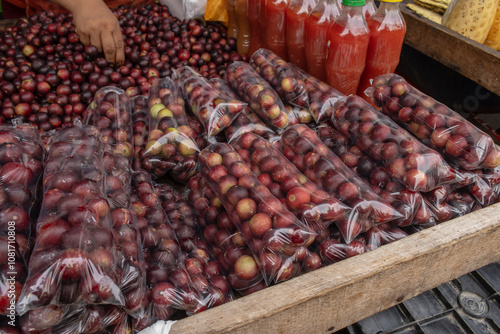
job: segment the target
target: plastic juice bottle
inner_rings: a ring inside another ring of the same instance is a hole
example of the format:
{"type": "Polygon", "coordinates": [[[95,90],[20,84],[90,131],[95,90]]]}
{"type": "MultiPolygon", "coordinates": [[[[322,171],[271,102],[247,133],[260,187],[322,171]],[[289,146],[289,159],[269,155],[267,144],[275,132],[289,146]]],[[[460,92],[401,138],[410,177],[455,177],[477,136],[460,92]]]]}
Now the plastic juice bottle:
{"type": "Polygon", "coordinates": [[[287,10],[286,23],[286,41],[289,61],[293,64],[305,70],[306,70],[305,32],[305,22],[315,6],[315,0],[292,0],[287,10]]]}
{"type": "Polygon", "coordinates": [[[365,69],[363,73],[358,91],[358,95],[369,100],[363,92],[371,85],[370,80],[380,75],[394,72],[399,62],[402,47],[406,30],[405,22],[399,8],[400,0],[382,0],[377,11],[368,22],[370,33],[369,43],[365,69]]]}
{"type": "Polygon", "coordinates": [[[236,17],[235,6],[235,1],[237,0],[226,0],[226,10],[228,15],[228,19],[227,36],[229,39],[230,37],[237,38],[238,36],[238,25],[236,17]]]}
{"type": "Polygon", "coordinates": [[[266,0],[266,24],[264,38],[264,47],[272,51],[285,60],[288,61],[288,57],[286,41],[286,19],[288,4],[288,0],[266,0]]]}
{"type": "Polygon", "coordinates": [[[266,17],[266,8],[267,0],[259,0],[260,2],[260,23],[261,35],[261,39],[262,47],[265,47],[265,42],[264,38],[265,38],[264,34],[266,31],[266,22],[267,24],[266,17]]]}
{"type": "Polygon", "coordinates": [[[260,22],[261,8],[261,0],[248,0],[248,10],[247,15],[249,23],[250,29],[250,37],[249,54],[250,56],[258,49],[262,47],[262,41],[261,37],[262,31],[260,22]]]}
{"type": "Polygon", "coordinates": [[[235,10],[238,27],[237,46],[237,50],[240,55],[248,54],[249,50],[250,42],[250,26],[249,21],[247,16],[248,8],[248,4],[247,0],[236,0],[235,2],[236,6],[235,10]]]}
{"type": "Polygon", "coordinates": [[[318,79],[323,81],[327,81],[325,66],[325,62],[327,53],[328,37],[331,25],[340,14],[341,8],[339,5],[337,0],[320,0],[306,21],[305,30],[307,71],[309,73],[318,79]]]}
{"type": "Polygon", "coordinates": [[[375,4],[374,0],[366,0],[366,2],[364,6],[363,7],[363,13],[367,22],[368,22],[371,16],[376,12],[377,8],[375,4]]]}
{"type": "Polygon", "coordinates": [[[343,0],[343,8],[338,18],[333,24],[330,30],[328,53],[326,63],[327,81],[329,85],[335,88],[345,95],[356,94],[358,87],[365,65],[369,39],[369,30],[362,10],[365,0],[343,0]]]}

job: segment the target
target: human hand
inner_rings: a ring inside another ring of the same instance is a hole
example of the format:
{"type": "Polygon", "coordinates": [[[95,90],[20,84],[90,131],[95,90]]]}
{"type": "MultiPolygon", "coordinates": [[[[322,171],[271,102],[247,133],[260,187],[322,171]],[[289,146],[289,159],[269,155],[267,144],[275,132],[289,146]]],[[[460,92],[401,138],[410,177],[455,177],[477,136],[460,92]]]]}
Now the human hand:
{"type": "Polygon", "coordinates": [[[105,3],[101,0],[87,0],[85,1],[78,1],[78,6],[73,10],[69,9],[73,14],[73,18],[76,32],[79,36],[81,42],[85,45],[93,45],[97,47],[99,51],[103,51],[106,59],[109,64],[121,66],[124,61],[124,45],[123,38],[119,24],[117,19],[105,3]]]}

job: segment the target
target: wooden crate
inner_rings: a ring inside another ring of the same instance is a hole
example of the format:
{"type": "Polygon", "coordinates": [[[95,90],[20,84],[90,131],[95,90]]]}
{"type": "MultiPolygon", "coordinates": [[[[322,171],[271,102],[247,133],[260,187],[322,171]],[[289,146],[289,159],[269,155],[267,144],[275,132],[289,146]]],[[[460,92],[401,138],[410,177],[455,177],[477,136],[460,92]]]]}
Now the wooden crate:
{"type": "Polygon", "coordinates": [[[490,263],[500,260],[500,203],[499,203],[420,232],[362,255],[351,258],[290,280],[191,317],[180,320],[172,326],[170,334],[203,333],[218,333],[259,334],[266,333],[301,334],[332,333],[349,325],[490,263]]]}
{"type": "MultiPolygon", "coordinates": [[[[400,7],[407,25],[407,31],[405,37],[405,43],[415,49],[486,88],[496,95],[500,96],[500,51],[496,51],[491,48],[463,36],[458,33],[418,15],[407,8],[403,2],[400,7]]],[[[410,0],[404,0],[408,3],[413,2],[410,0]]]]}

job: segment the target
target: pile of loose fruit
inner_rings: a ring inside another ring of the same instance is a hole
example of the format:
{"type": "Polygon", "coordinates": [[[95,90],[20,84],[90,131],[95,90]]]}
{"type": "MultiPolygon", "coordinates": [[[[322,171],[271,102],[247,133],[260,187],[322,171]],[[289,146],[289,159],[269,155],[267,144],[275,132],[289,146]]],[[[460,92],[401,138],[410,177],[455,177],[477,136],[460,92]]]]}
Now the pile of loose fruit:
{"type": "Polygon", "coordinates": [[[159,320],[168,320],[176,313],[192,315],[298,276],[400,239],[415,231],[500,201],[500,151],[489,137],[460,116],[391,73],[373,80],[372,105],[357,96],[346,96],[266,50],[258,50],[248,63],[234,52],[235,40],[225,38],[225,28],[193,22],[181,22],[169,15],[167,7],[149,6],[141,9],[116,9],[124,33],[127,61],[120,68],[111,68],[93,47],[80,45],[69,16],[43,12],[0,33],[0,100],[2,104],[0,136],[0,328],[7,333],[136,333],[159,320]],[[17,328],[8,324],[15,317],[17,328]]]}

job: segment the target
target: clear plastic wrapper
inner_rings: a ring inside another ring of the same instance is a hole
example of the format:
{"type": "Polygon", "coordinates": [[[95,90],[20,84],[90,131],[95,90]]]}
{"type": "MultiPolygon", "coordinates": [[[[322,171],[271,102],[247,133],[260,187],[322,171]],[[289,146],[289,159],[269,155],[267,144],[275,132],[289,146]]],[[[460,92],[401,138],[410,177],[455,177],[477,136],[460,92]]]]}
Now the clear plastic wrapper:
{"type": "Polygon", "coordinates": [[[147,142],[143,151],[140,152],[141,157],[147,161],[145,166],[147,170],[152,170],[156,176],[161,176],[168,172],[179,182],[185,182],[196,170],[196,160],[199,149],[196,143],[196,132],[189,126],[189,122],[186,114],[184,101],[180,89],[175,81],[169,78],[165,78],[156,81],[150,89],[148,102],[149,106],[148,114],[149,124],[149,133],[147,142]]]}
{"type": "Polygon", "coordinates": [[[108,200],[114,233],[116,236],[117,245],[120,249],[121,261],[120,267],[121,271],[120,287],[122,291],[125,301],[123,308],[126,312],[135,318],[141,317],[144,315],[146,304],[146,269],[144,263],[144,256],[138,245],[141,245],[140,232],[138,225],[137,217],[131,205],[131,184],[132,180],[131,161],[125,156],[112,149],[110,145],[104,145],[103,159],[105,172],[105,189],[108,200]]]}
{"type": "Polygon", "coordinates": [[[326,83],[317,79],[317,78],[302,70],[298,69],[303,81],[304,81],[309,100],[309,111],[314,119],[318,124],[330,119],[332,111],[331,107],[339,98],[344,96],[344,95],[326,83]]]}
{"type": "Polygon", "coordinates": [[[285,130],[279,142],[279,148],[283,155],[293,163],[309,180],[317,185],[331,196],[352,208],[351,214],[337,224],[346,242],[350,243],[356,236],[377,224],[391,221],[403,218],[402,214],[397,211],[386,201],[381,198],[365,183],[346,166],[342,162],[319,138],[313,130],[304,125],[298,125],[285,130]]]}
{"type": "Polygon", "coordinates": [[[405,130],[400,127],[387,116],[376,111],[374,107],[360,97],[353,95],[339,100],[333,105],[331,121],[335,128],[348,137],[352,142],[356,144],[374,160],[381,163],[388,171],[392,178],[404,185],[408,189],[414,191],[430,191],[438,186],[463,181],[460,177],[444,160],[438,153],[421,143],[405,130]]]}
{"type": "Polygon", "coordinates": [[[409,235],[401,229],[391,224],[386,223],[374,227],[360,236],[359,239],[364,241],[368,250],[372,250],[379,247],[384,245],[401,239],[409,235]]]}
{"type": "MultiPolygon", "coordinates": [[[[299,219],[305,222],[319,233],[327,228],[332,223],[340,224],[347,219],[351,212],[351,207],[341,202],[316,185],[300,172],[294,164],[290,161],[275,147],[264,139],[252,133],[246,133],[231,142],[231,146],[235,149],[263,185],[269,189],[273,196],[282,201],[283,205],[299,219]]],[[[295,128],[291,127],[286,133],[295,128]]]]}
{"type": "Polygon", "coordinates": [[[430,218],[428,208],[425,203],[420,192],[414,192],[409,190],[392,178],[387,169],[364,153],[359,146],[353,144],[345,135],[326,124],[322,124],[316,130],[319,137],[342,161],[349,169],[355,173],[378,195],[394,207],[403,217],[393,221],[391,223],[398,226],[406,226],[412,224],[428,224],[430,218]]]}
{"type": "Polygon", "coordinates": [[[231,221],[236,225],[243,238],[252,251],[255,260],[259,267],[253,265],[254,261],[242,259],[235,266],[235,272],[241,279],[250,280],[257,276],[260,269],[267,284],[283,281],[295,276],[302,270],[303,260],[297,253],[301,252],[314,241],[316,234],[312,228],[299,220],[263,185],[232,147],[224,143],[219,143],[211,145],[203,150],[199,155],[201,174],[220,199],[227,212],[230,212],[231,221]]]}
{"type": "MultiPolygon", "coordinates": [[[[247,104],[233,122],[233,123],[224,130],[227,142],[231,142],[233,138],[237,137],[241,134],[247,132],[252,132],[269,140],[277,135],[275,132],[264,124],[260,118],[254,113],[250,109],[247,104]]],[[[227,92],[230,97],[237,98],[236,93],[230,88],[226,82],[219,78],[213,78],[209,81],[219,89],[227,92]]]]}
{"type": "Polygon", "coordinates": [[[423,194],[425,202],[437,222],[443,222],[452,219],[452,218],[462,216],[471,212],[477,203],[475,197],[469,192],[468,187],[464,187],[456,189],[450,186],[444,186],[434,189],[433,191],[423,194]]]}
{"type": "Polygon", "coordinates": [[[310,124],[315,125],[315,123],[311,113],[310,114],[309,110],[301,107],[293,106],[287,103],[284,103],[285,108],[285,112],[289,115],[290,119],[289,127],[290,126],[297,124],[310,124]]]}
{"type": "Polygon", "coordinates": [[[161,204],[159,197],[156,193],[149,174],[144,171],[138,171],[133,173],[132,194],[132,205],[137,216],[140,231],[141,243],[147,273],[146,280],[148,291],[145,295],[148,299],[146,315],[134,322],[135,329],[142,330],[158,320],[168,320],[174,313],[176,309],[194,312],[195,309],[203,307],[203,300],[201,294],[196,291],[183,264],[181,248],[174,231],[161,204]]]}
{"type": "Polygon", "coordinates": [[[111,306],[92,305],[88,306],[77,305],[73,306],[59,307],[53,305],[31,311],[21,318],[21,326],[23,333],[77,334],[84,333],[92,334],[97,333],[114,334],[130,332],[132,328],[129,319],[124,311],[117,307],[111,306]]]}
{"type": "Polygon", "coordinates": [[[237,61],[228,66],[226,73],[226,81],[249,106],[251,110],[257,114],[261,120],[278,130],[283,130],[289,125],[290,121],[289,116],[279,96],[269,84],[266,80],[261,77],[250,64],[241,61],[237,61]]]}
{"type": "Polygon", "coordinates": [[[356,239],[348,243],[342,241],[334,238],[328,238],[320,242],[318,246],[318,253],[324,264],[325,265],[329,265],[357,255],[361,255],[369,250],[367,245],[356,239]]]}
{"type": "Polygon", "coordinates": [[[382,112],[420,139],[424,144],[438,151],[453,165],[468,170],[483,168],[494,168],[500,165],[500,150],[494,143],[492,138],[479,129],[456,112],[413,87],[401,77],[395,74],[385,74],[375,78],[370,93],[374,104],[381,108],[382,112]]]}
{"type": "Polygon", "coordinates": [[[210,254],[209,246],[203,235],[198,223],[195,210],[177,191],[167,184],[159,184],[156,189],[165,211],[180,242],[182,253],[182,259],[186,271],[196,291],[202,295],[202,302],[197,304],[195,308],[188,311],[188,315],[200,312],[206,309],[214,307],[233,300],[234,296],[227,278],[223,274],[219,264],[210,254]]]}
{"type": "MultiPolygon", "coordinates": [[[[253,255],[245,242],[242,236],[231,221],[229,215],[218,198],[205,180],[198,174],[191,178],[187,185],[187,193],[185,196],[192,205],[197,215],[198,224],[207,242],[211,252],[219,264],[222,271],[228,278],[232,288],[237,291],[243,294],[247,294],[266,287],[261,274],[249,281],[240,279],[236,273],[235,269],[235,265],[242,256],[249,255],[253,255]]],[[[249,260],[246,256],[244,259],[249,260]]]]}
{"type": "Polygon", "coordinates": [[[29,274],[17,304],[17,311],[22,315],[31,310],[50,305],[85,304],[110,304],[124,306],[125,300],[120,288],[122,273],[120,269],[120,256],[113,231],[113,223],[108,202],[104,192],[105,174],[103,159],[103,146],[100,140],[101,134],[95,126],[70,126],[60,130],[51,141],[50,151],[44,167],[43,196],[39,217],[36,224],[37,237],[29,265],[29,274]]]}
{"type": "Polygon", "coordinates": [[[227,93],[218,89],[191,67],[182,67],[177,70],[176,74],[181,87],[183,96],[193,113],[205,127],[205,131],[209,140],[230,125],[233,121],[243,109],[246,104],[238,100],[231,98],[227,93]]]}
{"type": "Polygon", "coordinates": [[[254,68],[272,87],[279,95],[283,101],[300,108],[309,109],[309,100],[304,81],[298,71],[297,67],[281,58],[273,52],[266,49],[262,48],[253,53],[250,59],[250,63],[254,68]]]}
{"type": "Polygon", "coordinates": [[[11,320],[16,318],[16,303],[24,284],[27,274],[27,269],[26,265],[30,251],[31,232],[34,226],[32,217],[36,214],[37,204],[37,190],[43,169],[42,164],[44,160],[45,152],[43,144],[35,127],[27,124],[22,124],[11,126],[0,126],[0,187],[0,315],[8,316],[11,320]]]}
{"type": "Polygon", "coordinates": [[[86,122],[100,128],[103,145],[103,162],[105,174],[104,188],[109,205],[113,228],[121,258],[120,267],[120,285],[125,301],[124,310],[134,317],[140,317],[144,314],[146,289],[145,280],[145,271],[143,255],[137,246],[140,242],[139,232],[135,215],[131,210],[131,168],[134,155],[133,150],[133,128],[132,109],[136,102],[132,104],[126,93],[113,87],[104,87],[97,92],[92,107],[94,111],[86,116],[86,122]]]}
{"type": "Polygon", "coordinates": [[[148,118],[149,110],[149,106],[148,97],[140,95],[131,99],[132,122],[133,136],[133,163],[132,165],[134,172],[142,169],[147,170],[152,174],[155,175],[156,171],[154,170],[153,163],[149,163],[150,157],[144,157],[144,152],[149,132],[149,122],[148,118]]]}
{"type": "Polygon", "coordinates": [[[101,131],[102,143],[111,145],[114,151],[123,155],[128,159],[133,159],[133,146],[132,142],[133,138],[132,129],[132,116],[130,99],[127,93],[121,89],[114,87],[104,87],[96,92],[94,100],[86,111],[84,119],[84,123],[94,125],[101,131]]]}

